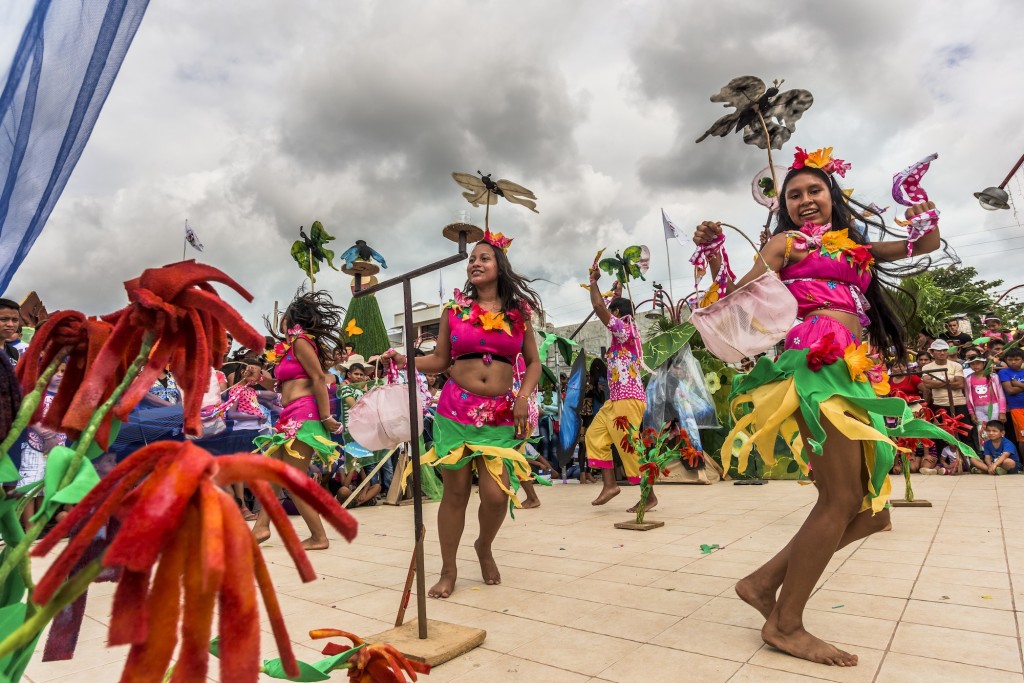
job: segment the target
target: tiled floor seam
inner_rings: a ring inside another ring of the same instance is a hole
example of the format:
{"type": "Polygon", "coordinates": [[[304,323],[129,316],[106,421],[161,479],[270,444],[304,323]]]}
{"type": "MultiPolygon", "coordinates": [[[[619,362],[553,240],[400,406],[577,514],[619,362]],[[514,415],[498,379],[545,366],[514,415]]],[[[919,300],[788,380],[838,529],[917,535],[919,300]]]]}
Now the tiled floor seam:
{"type": "Polygon", "coordinates": [[[1016,581],[1013,573],[1010,568],[1010,562],[1007,549],[1006,526],[1003,522],[1001,512],[1002,508],[1000,504],[1000,488],[997,484],[994,488],[995,492],[997,510],[1000,511],[1000,528],[1005,564],[1010,583],[1010,598],[1014,613],[1014,618],[1018,625],[1018,635],[1017,639],[1018,649],[1018,655],[1022,664],[1022,668],[1024,668],[1024,649],[1022,649],[1022,640],[1020,630],[1020,621],[1017,616],[1016,601],[1016,581]]]}
{"type": "MultiPolygon", "coordinates": [[[[884,666],[886,660],[888,656],[897,632],[908,608],[925,562],[933,547],[941,525],[941,517],[945,515],[948,504],[949,496],[945,500],[932,504],[934,505],[942,505],[942,512],[939,523],[933,532],[925,556],[914,577],[909,596],[896,622],[896,626],[893,630],[888,642],[885,647],[877,668],[872,679],[872,683],[876,682],[884,666]]],[[[910,513],[919,508],[908,507],[904,509],[910,513]]]]}

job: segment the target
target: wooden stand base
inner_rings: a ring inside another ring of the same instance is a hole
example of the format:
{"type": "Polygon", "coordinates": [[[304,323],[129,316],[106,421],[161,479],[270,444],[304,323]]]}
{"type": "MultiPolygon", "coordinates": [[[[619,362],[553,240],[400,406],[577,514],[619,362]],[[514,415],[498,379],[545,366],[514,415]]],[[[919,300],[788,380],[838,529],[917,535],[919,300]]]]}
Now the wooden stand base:
{"type": "Polygon", "coordinates": [[[890,500],[890,504],[894,507],[932,507],[932,503],[927,500],[917,499],[913,501],[909,501],[902,499],[897,500],[890,500]]]}
{"type": "Polygon", "coordinates": [[[661,521],[656,521],[650,520],[639,524],[633,521],[615,523],[614,528],[640,531],[646,531],[661,527],[665,525],[665,522],[661,521]]]}
{"type": "Polygon", "coordinates": [[[485,630],[427,619],[429,637],[421,640],[418,636],[418,621],[414,619],[404,625],[364,638],[369,643],[389,643],[410,659],[426,663],[434,667],[464,654],[481,645],[487,636],[485,630]]]}

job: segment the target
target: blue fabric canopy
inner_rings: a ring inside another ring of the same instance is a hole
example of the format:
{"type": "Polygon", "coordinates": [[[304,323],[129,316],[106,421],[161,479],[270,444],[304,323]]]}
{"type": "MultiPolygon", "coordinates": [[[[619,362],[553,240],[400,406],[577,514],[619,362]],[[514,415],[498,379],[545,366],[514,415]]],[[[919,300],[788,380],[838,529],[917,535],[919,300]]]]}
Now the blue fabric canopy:
{"type": "Polygon", "coordinates": [[[39,235],[81,155],[150,0],[37,0],[12,61],[0,99],[0,292],[4,291],[39,235]]]}

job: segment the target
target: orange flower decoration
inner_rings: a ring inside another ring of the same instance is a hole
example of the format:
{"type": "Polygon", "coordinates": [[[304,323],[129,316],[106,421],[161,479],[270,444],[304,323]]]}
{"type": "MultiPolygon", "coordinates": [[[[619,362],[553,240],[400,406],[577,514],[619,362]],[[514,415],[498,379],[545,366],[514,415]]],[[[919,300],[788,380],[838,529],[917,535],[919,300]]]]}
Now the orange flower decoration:
{"type": "MultiPolygon", "coordinates": [[[[317,639],[337,637],[349,639],[354,647],[360,647],[348,661],[349,669],[349,681],[356,683],[405,683],[407,673],[412,682],[417,681],[417,673],[429,674],[431,667],[427,664],[408,659],[394,647],[384,643],[368,645],[356,635],[336,629],[319,629],[310,631],[310,638],[317,639]]],[[[322,652],[326,656],[338,655],[351,649],[334,643],[328,643],[322,652]]]]}
{"type": "Polygon", "coordinates": [[[859,245],[848,237],[848,229],[832,230],[825,233],[822,237],[822,247],[828,254],[835,254],[855,248],[859,245]]]}
{"type": "Polygon", "coordinates": [[[102,566],[121,569],[109,630],[109,645],[131,644],[121,681],[150,681],[166,669],[178,647],[175,680],[206,680],[214,607],[219,604],[222,671],[232,673],[232,680],[256,680],[259,670],[259,614],[255,590],[259,586],[285,670],[292,676],[300,675],[270,576],[256,542],[236,503],[221,487],[245,480],[273,521],[304,582],[315,580],[315,574],[295,531],[269,484],[280,485],[307,502],[350,542],[356,535],[357,521],[302,471],[270,458],[248,455],[215,457],[189,441],[155,443],[134,453],[112,470],[31,551],[32,556],[45,556],[72,532],[71,539],[40,580],[31,598],[37,605],[47,604],[65,581],[100,530],[114,516],[122,523],[102,558],[102,566]]]}
{"type": "Polygon", "coordinates": [[[859,345],[854,343],[847,346],[844,351],[843,358],[847,365],[850,376],[852,380],[862,382],[867,381],[866,373],[874,367],[875,363],[868,355],[868,344],[864,342],[859,345]]]}
{"type": "Polygon", "coordinates": [[[479,315],[480,323],[484,331],[497,330],[501,330],[511,335],[511,330],[508,322],[502,312],[492,312],[486,311],[479,315]]]}

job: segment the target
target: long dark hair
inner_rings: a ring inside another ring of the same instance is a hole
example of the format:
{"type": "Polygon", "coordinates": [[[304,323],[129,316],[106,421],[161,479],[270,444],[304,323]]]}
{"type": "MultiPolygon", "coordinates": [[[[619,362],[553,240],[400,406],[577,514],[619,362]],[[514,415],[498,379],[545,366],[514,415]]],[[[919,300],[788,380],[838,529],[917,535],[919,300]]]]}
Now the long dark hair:
{"type": "MultiPolygon", "coordinates": [[[[300,287],[295,298],[284,311],[282,318],[285,322],[286,329],[298,324],[313,340],[318,352],[321,368],[326,369],[333,359],[334,353],[338,346],[338,331],[344,319],[344,309],[334,304],[330,294],[323,290],[306,291],[300,287]]],[[[268,317],[263,317],[267,327],[273,337],[279,341],[283,339],[268,317]]]]}
{"type": "MultiPolygon", "coordinates": [[[[539,295],[529,286],[532,281],[516,273],[513,269],[507,256],[503,250],[485,242],[480,242],[486,245],[492,250],[497,266],[497,290],[504,311],[510,311],[517,310],[521,313],[525,314],[523,307],[524,303],[535,310],[539,310],[541,306],[539,295]]],[[[465,296],[475,300],[479,297],[476,287],[467,280],[463,290],[465,296]]],[[[528,322],[529,316],[524,316],[528,322]]]]}
{"type": "MultiPolygon", "coordinates": [[[[943,239],[940,254],[936,260],[930,256],[897,262],[876,262],[874,269],[878,276],[872,278],[864,295],[870,305],[867,315],[871,322],[868,331],[869,340],[881,352],[886,354],[892,348],[897,359],[906,356],[905,322],[897,313],[888,288],[897,289],[900,279],[922,273],[938,259],[949,260],[956,264],[959,260],[943,239]]],[[[832,228],[836,230],[847,229],[849,238],[859,244],[870,244],[869,233],[870,228],[877,228],[879,241],[888,236],[906,239],[906,235],[890,229],[879,211],[843,194],[834,177],[817,168],[804,167],[790,170],[783,183],[779,195],[780,209],[777,215],[777,224],[774,234],[801,229],[790,217],[785,202],[786,192],[789,182],[799,174],[810,174],[823,181],[829,189],[832,205],[832,228]],[[854,213],[851,204],[864,210],[867,215],[854,213]]]]}

